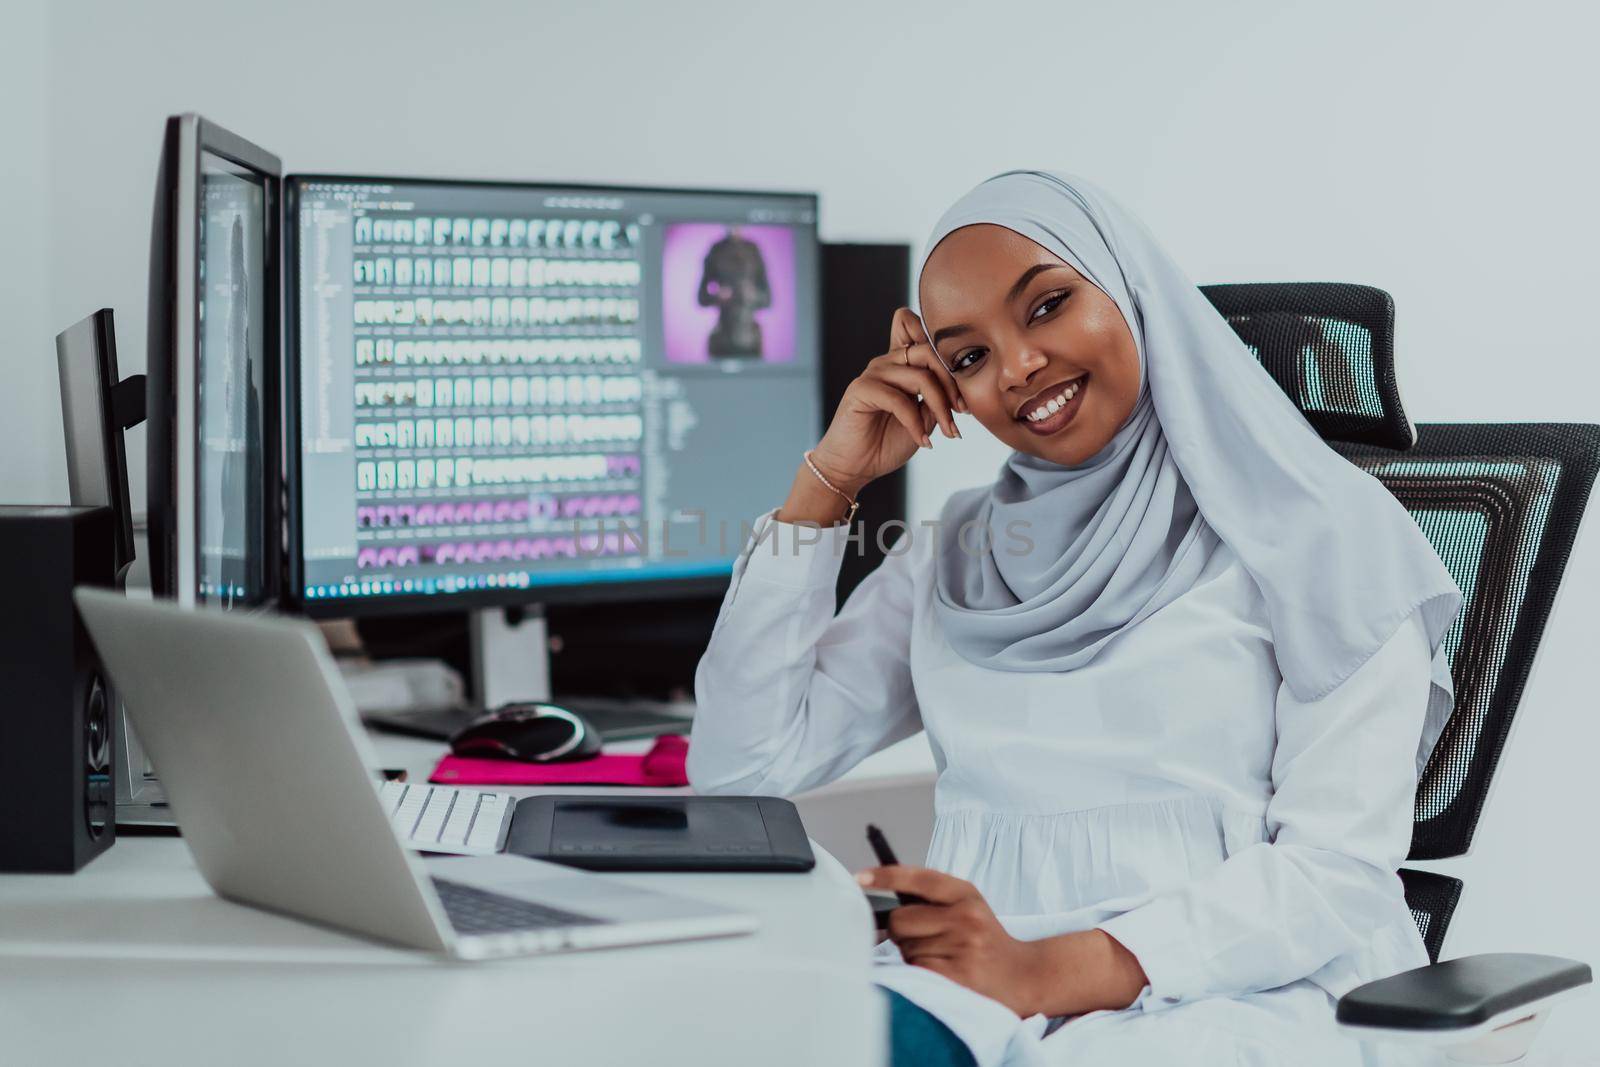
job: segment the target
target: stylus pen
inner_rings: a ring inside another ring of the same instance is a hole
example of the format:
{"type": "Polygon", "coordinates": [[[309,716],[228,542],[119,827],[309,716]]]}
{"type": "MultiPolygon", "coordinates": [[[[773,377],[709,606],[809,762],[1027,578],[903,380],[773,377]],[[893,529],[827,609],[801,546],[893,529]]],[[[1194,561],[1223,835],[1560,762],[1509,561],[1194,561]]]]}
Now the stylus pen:
{"type": "MultiPolygon", "coordinates": [[[[866,834],[870,846],[881,866],[898,866],[898,861],[884,834],[876,825],[868,824],[866,834]]],[[[928,903],[925,899],[913,894],[901,892],[896,894],[902,904],[919,904],[928,903]]]]}

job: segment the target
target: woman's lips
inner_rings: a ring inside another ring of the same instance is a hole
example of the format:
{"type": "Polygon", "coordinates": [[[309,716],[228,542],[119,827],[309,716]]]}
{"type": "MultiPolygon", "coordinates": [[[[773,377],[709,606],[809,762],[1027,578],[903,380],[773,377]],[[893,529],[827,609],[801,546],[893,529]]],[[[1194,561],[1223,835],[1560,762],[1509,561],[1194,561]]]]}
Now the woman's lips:
{"type": "Polygon", "coordinates": [[[1024,415],[1017,419],[1029,432],[1039,436],[1047,436],[1058,432],[1072,422],[1078,411],[1090,376],[1086,375],[1077,380],[1077,389],[1071,399],[1055,413],[1039,421],[1031,421],[1024,415]]]}

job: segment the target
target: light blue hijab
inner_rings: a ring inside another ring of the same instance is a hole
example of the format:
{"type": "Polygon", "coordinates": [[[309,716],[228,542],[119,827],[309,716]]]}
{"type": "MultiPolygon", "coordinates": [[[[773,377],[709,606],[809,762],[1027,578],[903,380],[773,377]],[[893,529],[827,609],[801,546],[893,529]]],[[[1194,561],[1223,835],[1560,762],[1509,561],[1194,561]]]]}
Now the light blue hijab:
{"type": "Polygon", "coordinates": [[[1112,639],[1188,591],[1219,539],[1232,549],[1264,594],[1282,679],[1297,698],[1310,701],[1327,694],[1370,658],[1409,617],[1420,611],[1433,654],[1432,689],[1418,757],[1419,773],[1450,714],[1454,693],[1442,639],[1462,606],[1461,592],[1414,521],[1384,486],[1329,448],[1220,315],[1136,218],[1095,186],[1070,175],[1016,170],[988,179],[959,200],[935,226],[919,264],[918,281],[935,246],[957,228],[985,222],[1007,227],[1055,254],[1116,302],[1137,341],[1142,383],[1133,413],[1107,446],[1085,463],[1070,468],[1014,451],[992,486],[954,493],[943,510],[935,608],[953,649],[972,664],[1005,671],[1065,671],[1086,664],[1112,639]],[[1034,546],[1025,553],[1003,533],[1021,528],[1034,546]],[[990,532],[986,539],[952,535],[971,522],[990,532]]]}

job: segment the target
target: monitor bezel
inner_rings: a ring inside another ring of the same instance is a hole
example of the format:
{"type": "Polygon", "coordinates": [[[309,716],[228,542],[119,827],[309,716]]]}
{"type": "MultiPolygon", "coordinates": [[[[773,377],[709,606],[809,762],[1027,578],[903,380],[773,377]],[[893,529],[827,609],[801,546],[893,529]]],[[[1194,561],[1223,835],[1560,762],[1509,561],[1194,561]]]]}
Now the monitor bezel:
{"type": "MultiPolygon", "coordinates": [[[[718,574],[632,580],[616,578],[592,582],[532,583],[525,588],[486,589],[452,593],[306,599],[305,595],[299,464],[301,444],[299,298],[299,203],[302,186],[309,183],[398,184],[632,195],[677,194],[763,198],[780,197],[810,200],[812,218],[811,226],[818,253],[813,257],[812,286],[818,297],[816,335],[820,342],[822,280],[819,193],[805,191],[601,184],[591,182],[529,181],[317,173],[293,173],[283,178],[285,376],[284,380],[287,562],[283,603],[309,618],[319,619],[458,612],[538,604],[609,603],[724,595],[732,577],[732,564],[718,574]]],[[[820,412],[826,397],[820,352],[815,381],[820,412]]]]}
{"type": "Polygon", "coordinates": [[[147,358],[148,455],[147,460],[147,513],[152,591],[186,606],[213,602],[215,598],[200,596],[197,525],[202,489],[198,481],[200,225],[203,154],[212,154],[261,176],[264,190],[264,269],[266,277],[262,412],[263,538],[263,586],[261,602],[240,605],[242,610],[271,609],[281,601],[283,588],[282,464],[283,382],[281,221],[282,215],[282,163],[278,157],[196,113],[184,113],[167,119],[158,192],[157,230],[164,247],[163,269],[152,273],[151,284],[163,286],[160,301],[152,299],[151,343],[147,358]]]}

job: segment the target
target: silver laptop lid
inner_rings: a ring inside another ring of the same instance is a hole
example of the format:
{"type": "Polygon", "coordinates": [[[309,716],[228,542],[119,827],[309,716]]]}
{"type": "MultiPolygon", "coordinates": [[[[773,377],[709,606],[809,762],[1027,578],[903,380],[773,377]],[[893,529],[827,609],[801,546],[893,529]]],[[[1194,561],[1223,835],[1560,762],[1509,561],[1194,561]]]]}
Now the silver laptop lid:
{"type": "Polygon", "coordinates": [[[73,597],[164,784],[183,834],[206,881],[223,897],[432,951],[448,951],[454,934],[420,863],[400,845],[367,770],[376,764],[317,628],[302,621],[137,600],[102,590],[78,588],[73,597]]]}

